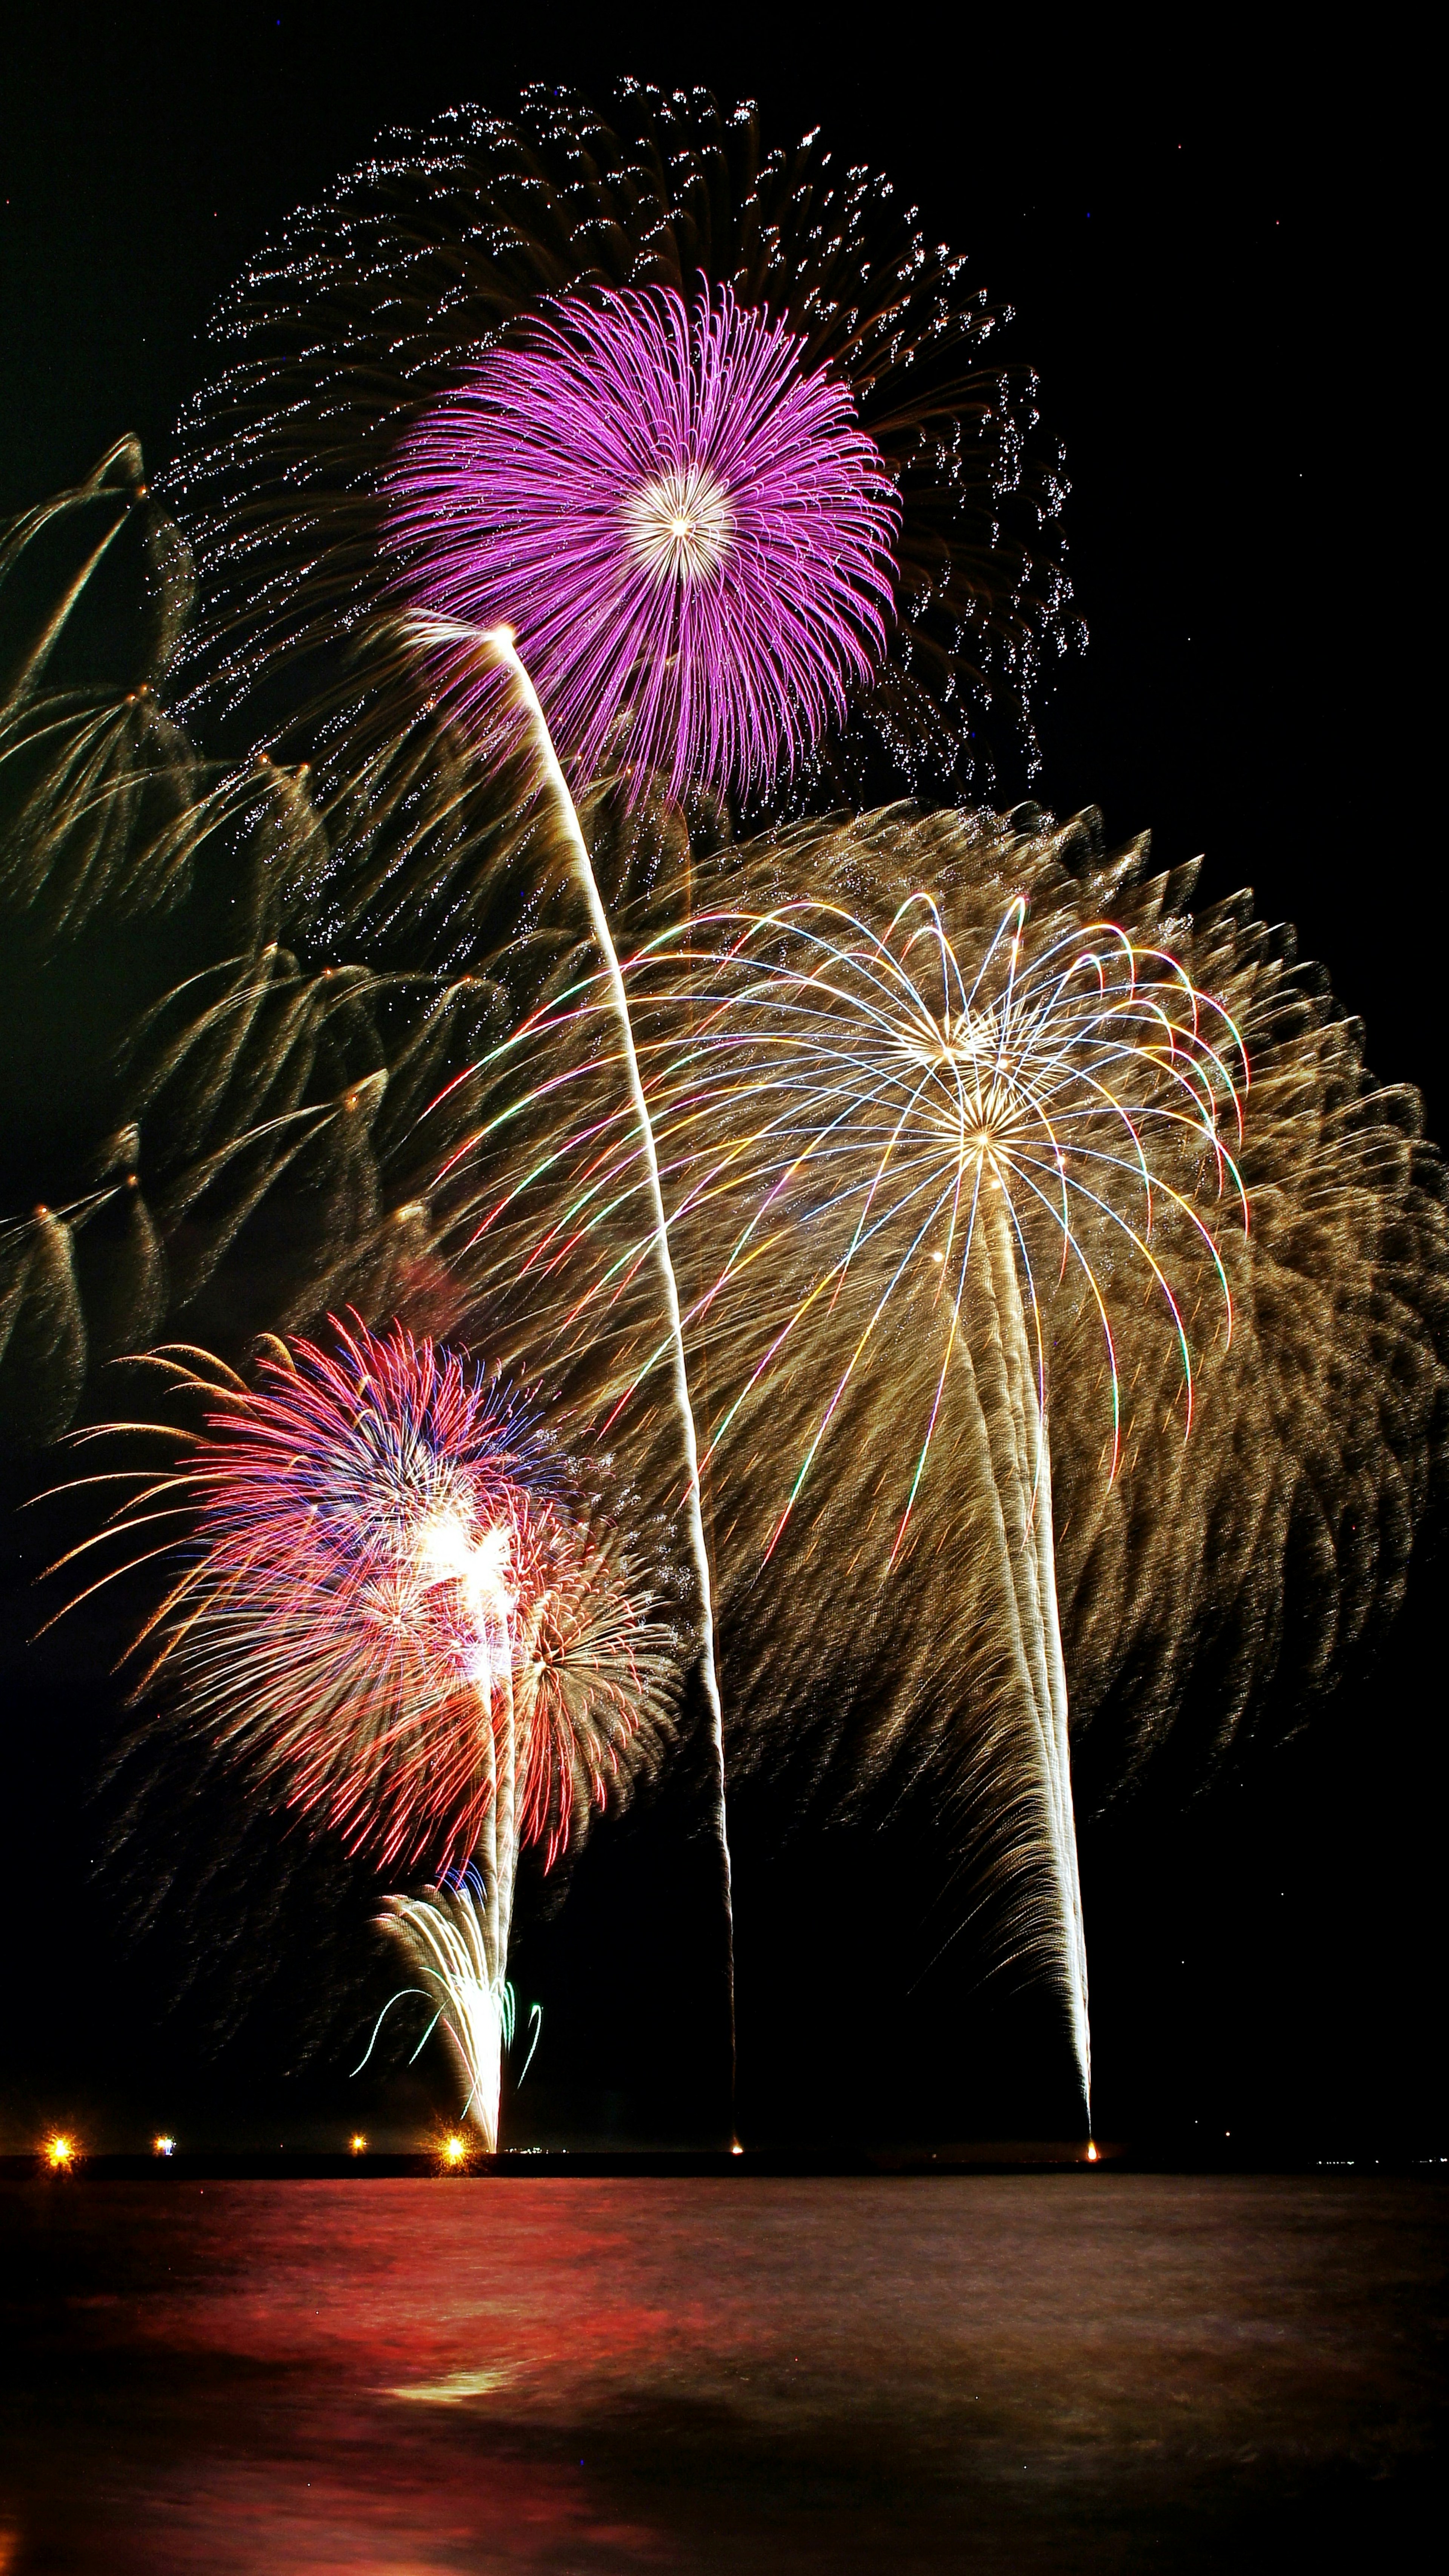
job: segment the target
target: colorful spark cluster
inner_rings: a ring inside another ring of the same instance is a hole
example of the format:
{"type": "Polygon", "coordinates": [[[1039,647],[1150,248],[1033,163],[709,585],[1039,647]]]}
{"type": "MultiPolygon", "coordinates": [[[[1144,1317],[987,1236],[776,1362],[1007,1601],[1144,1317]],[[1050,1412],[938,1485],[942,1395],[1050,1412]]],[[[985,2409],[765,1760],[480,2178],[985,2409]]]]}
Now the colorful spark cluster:
{"type": "Polygon", "coordinates": [[[793,1361],[795,1336],[822,1309],[855,1336],[768,1542],[778,1541],[856,1372],[893,1344],[902,1309],[939,1344],[939,1369],[888,1563],[904,1544],[981,1265],[997,1297],[1025,1284],[1039,1411],[1048,1405],[1039,1276],[1075,1273],[1089,1292],[1102,1325],[1111,1395],[1110,1479],[1121,1459],[1121,1387],[1107,1299],[1118,1256],[1139,1265],[1163,1298],[1182,1357],[1185,1431],[1192,1422],[1194,1364],[1180,1301],[1159,1251],[1174,1214],[1205,1252],[1221,1289],[1223,1333],[1233,1326],[1229,1282],[1199,1198],[1249,1220],[1237,1161],[1248,1062],[1232,1020],[1164,951],[1143,951],[1106,920],[1026,945],[1027,902],[1015,897],[981,956],[959,958],[935,897],[914,891],[882,929],[836,906],[800,899],[742,922],[718,921],[728,945],[690,978],[690,1006],[701,1022],[685,1051],[655,1067],[650,1091],[663,1135],[704,1136],[686,1198],[727,1199],[749,1211],[699,1314],[704,1318],[746,1271],[778,1269],[785,1246],[809,1245],[810,1283],[781,1320],[762,1299],[761,1352],[713,1434],[717,1444],[757,1384],[793,1361]]]}
{"type": "Polygon", "coordinates": [[[467,642],[468,630],[513,629],[560,747],[586,779],[604,764],[666,777],[669,787],[760,788],[795,767],[883,660],[893,599],[896,492],[876,447],[855,425],[851,394],[827,373],[802,366],[800,340],[781,323],[741,308],[728,288],[702,289],[692,309],[674,290],[658,288],[563,301],[516,344],[488,351],[408,433],[390,476],[389,538],[405,593],[434,621],[432,648],[452,670],[449,698],[485,702],[492,675],[467,642]],[[462,634],[450,649],[438,640],[450,621],[462,634]]]}
{"type": "MultiPolygon", "coordinates": [[[[1183,1432],[1193,1423],[1195,1356],[1177,1265],[1204,1259],[1218,1291],[1218,1331],[1231,1338],[1233,1301],[1216,1234],[1225,1220],[1246,1232],[1249,1206],[1238,1160],[1249,1074],[1233,1018],[1165,950],[1141,946],[1111,921],[1050,925],[1033,942],[1025,897],[1013,897],[986,936],[957,952],[941,900],[916,888],[879,920],[814,896],[702,915],[645,943],[625,962],[652,1130],[677,1182],[676,1234],[699,1222],[710,1246],[710,1276],[685,1316],[686,1333],[732,1390],[716,1407],[701,1472],[719,1457],[739,1417],[808,1351],[812,1381],[826,1349],[841,1358],[765,1545],[773,1552],[852,1387],[875,1364],[894,1373],[901,1331],[938,1350],[932,1391],[901,1481],[890,1564],[905,1543],[938,1421],[970,1338],[972,1304],[1024,1297],[1038,1410],[1049,1403],[1042,1302],[1070,1278],[1079,1282],[1100,1322],[1108,1398],[1104,1472],[1114,1479],[1122,1456],[1122,1391],[1111,1309],[1134,1268],[1158,1296],[1180,1355],[1183,1432]]],[[[557,1120],[545,1162],[558,1218],[536,1235],[539,1275],[596,1238],[600,1301],[616,1295],[618,1207],[634,1153],[622,1112],[602,1126],[593,1104],[574,1132],[566,1126],[570,1079],[593,1084],[598,1051],[589,1044],[546,1093],[557,1120]]],[[[591,988],[527,1032],[523,1043],[549,1049],[608,1016],[591,988]]],[[[593,1297],[574,1306],[571,1330],[594,1330],[593,1297]]],[[[510,1203],[497,1198],[487,1222],[508,1224],[510,1203]]]]}
{"type": "Polygon", "coordinates": [[[388,1863],[425,1854],[436,1868],[473,1851],[504,1774],[522,1834],[561,1848],[580,1794],[600,1805],[631,1734],[662,1645],[621,1586],[616,1543],[604,1522],[569,1517],[561,1476],[523,1408],[470,1364],[397,1326],[381,1338],[354,1320],[329,1352],[302,1340],[260,1364],[256,1387],[172,1365],[172,1374],[208,1401],[205,1427],[189,1441],[176,1474],[150,1481],[112,1525],[122,1533],[159,1510],[182,1515],[190,1531],[189,1560],[149,1630],[195,1724],[298,1806],[320,1811],[354,1848],[370,1843],[388,1863]]]}

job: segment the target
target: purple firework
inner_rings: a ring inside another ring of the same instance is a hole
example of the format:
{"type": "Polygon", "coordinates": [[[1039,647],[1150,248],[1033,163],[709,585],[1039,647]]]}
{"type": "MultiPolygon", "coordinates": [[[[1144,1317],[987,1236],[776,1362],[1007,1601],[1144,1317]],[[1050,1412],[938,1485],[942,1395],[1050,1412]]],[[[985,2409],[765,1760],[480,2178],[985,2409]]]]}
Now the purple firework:
{"type": "MultiPolygon", "coordinates": [[[[560,746],[587,776],[605,757],[683,786],[760,788],[804,754],[884,657],[899,510],[894,484],[845,387],[800,365],[801,342],[781,323],[739,308],[729,287],[703,288],[692,312],[674,289],[627,290],[562,303],[518,345],[490,350],[409,433],[390,479],[390,529],[408,596],[433,617],[474,627],[511,626],[560,746]]],[[[482,694],[488,675],[460,660],[465,695],[482,694]]]]}

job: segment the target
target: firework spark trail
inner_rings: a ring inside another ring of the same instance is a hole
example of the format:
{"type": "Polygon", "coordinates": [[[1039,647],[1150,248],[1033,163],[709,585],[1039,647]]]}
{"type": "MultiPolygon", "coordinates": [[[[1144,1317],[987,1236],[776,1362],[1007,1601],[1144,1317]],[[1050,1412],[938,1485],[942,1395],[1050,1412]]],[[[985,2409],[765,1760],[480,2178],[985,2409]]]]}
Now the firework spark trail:
{"type": "Polygon", "coordinates": [[[731,2106],[733,2110],[735,2059],[734,1937],[722,1711],[717,1677],[711,1579],[701,1511],[698,1453],[677,1285],[671,1254],[652,1123],[641,1080],[626,990],[613,937],[575,808],[538,698],[509,629],[497,628],[485,639],[508,671],[525,712],[543,771],[571,854],[571,870],[585,902],[596,946],[603,960],[610,1015],[617,1034],[640,1151],[645,1166],[652,1224],[651,1242],[671,1345],[673,1394],[686,1472],[684,1503],[698,1599],[698,1638],[701,1678],[706,1697],[715,1770],[716,1820],[725,1915],[731,2106]]]}
{"type": "Polygon", "coordinates": [[[438,2002],[434,2026],[441,2024],[459,2067],[464,2095],[462,2118],[475,2117],[486,2153],[497,2151],[502,2048],[511,2040],[510,1991],[499,1969],[498,1908],[484,1872],[470,1868],[415,1896],[387,1898],[382,1923],[438,2002]]]}
{"type": "Polygon", "coordinates": [[[1056,1597],[1048,1440],[1032,1365],[1011,1220],[1003,1193],[990,1191],[982,1216],[981,1308],[988,1319],[984,1367],[976,1372],[1002,1519],[1002,1537],[1015,1611],[1013,1640],[1034,1714],[1050,1808],[1050,1830],[1065,1949],[1064,1980],[1074,2047],[1089,2113],[1091,2098],[1091,2052],[1086,1951],[1068,1749],[1067,1694],[1056,1597]]]}

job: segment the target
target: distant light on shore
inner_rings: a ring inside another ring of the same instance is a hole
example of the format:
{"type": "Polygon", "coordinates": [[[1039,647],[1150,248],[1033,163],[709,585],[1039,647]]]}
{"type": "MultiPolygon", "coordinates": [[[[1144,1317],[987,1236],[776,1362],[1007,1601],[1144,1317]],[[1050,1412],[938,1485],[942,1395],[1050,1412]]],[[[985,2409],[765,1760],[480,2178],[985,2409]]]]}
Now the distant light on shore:
{"type": "Polygon", "coordinates": [[[56,2133],[47,2140],[43,2151],[45,2160],[51,2171],[62,2172],[70,2170],[75,2162],[78,2152],[76,2142],[68,2135],[56,2133]]]}
{"type": "Polygon", "coordinates": [[[170,2134],[160,2134],[153,2139],[153,2153],[159,2157],[168,2158],[174,2154],[176,2141],[170,2134]]]}
{"type": "Polygon", "coordinates": [[[355,2133],[350,2140],[350,2152],[355,2156],[364,2154],[367,2150],[367,2138],[361,2133],[355,2133]]]}

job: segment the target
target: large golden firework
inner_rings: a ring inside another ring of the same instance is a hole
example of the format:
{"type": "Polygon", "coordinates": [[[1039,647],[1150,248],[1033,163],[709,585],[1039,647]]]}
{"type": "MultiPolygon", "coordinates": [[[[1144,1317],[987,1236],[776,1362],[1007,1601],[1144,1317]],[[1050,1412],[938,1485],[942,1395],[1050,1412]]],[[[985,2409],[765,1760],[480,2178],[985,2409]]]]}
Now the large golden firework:
{"type": "MultiPolygon", "coordinates": [[[[1372,1085],[1354,1028],[1243,900],[1191,916],[1191,872],[1150,877],[1145,842],[1109,856],[1092,817],[1071,824],[898,810],[773,834],[716,858],[692,918],[677,870],[630,897],[628,871],[610,891],[669,1214],[720,1601],[731,1769],[810,1770],[826,1803],[929,1773],[969,1839],[985,1806],[989,1873],[1012,1888],[1011,1932],[1059,1975],[1086,2080],[1085,1979],[1067,1732],[1087,1744],[1095,1802],[1173,1737],[1204,1655],[1214,1671],[1219,1749],[1269,1693],[1289,1712],[1398,1601],[1409,1547],[1441,1468],[1446,1319],[1444,1178],[1411,1096],[1372,1085]]],[[[584,968],[479,1076],[496,1097],[459,1169],[452,1260],[538,1338],[579,1412],[649,1446],[663,1349],[641,1294],[641,1180],[593,978],[584,968]]]]}

